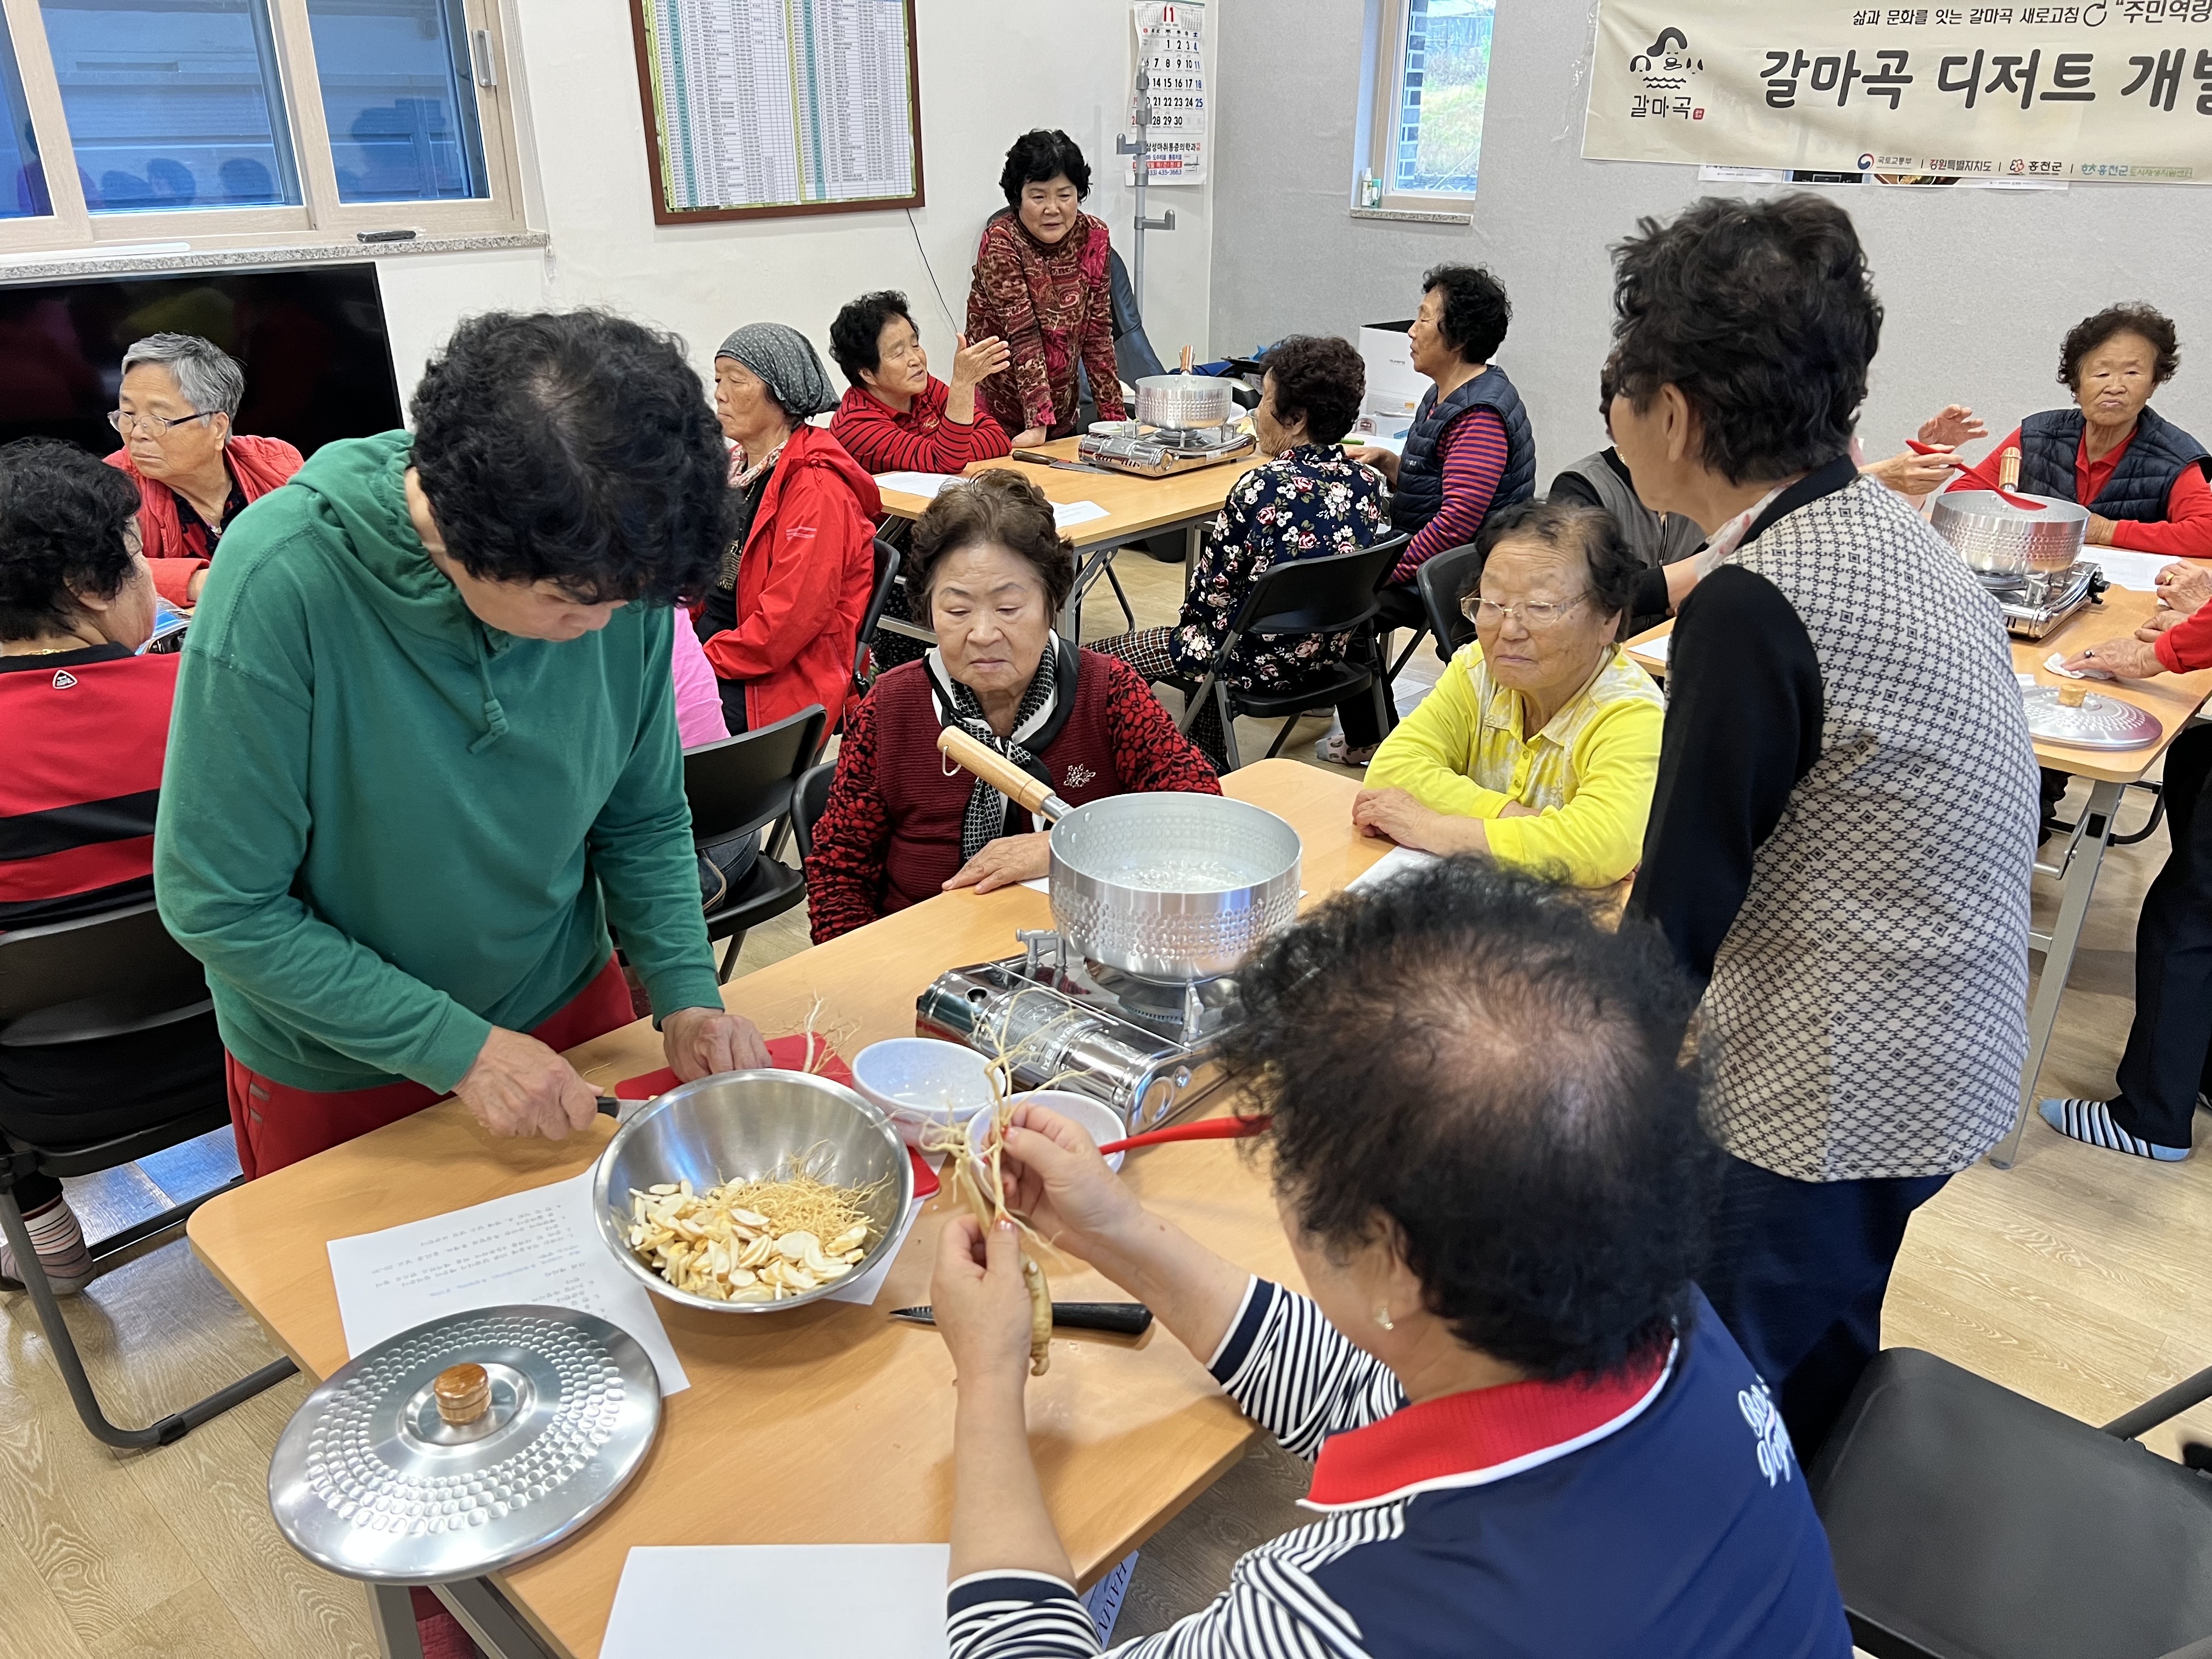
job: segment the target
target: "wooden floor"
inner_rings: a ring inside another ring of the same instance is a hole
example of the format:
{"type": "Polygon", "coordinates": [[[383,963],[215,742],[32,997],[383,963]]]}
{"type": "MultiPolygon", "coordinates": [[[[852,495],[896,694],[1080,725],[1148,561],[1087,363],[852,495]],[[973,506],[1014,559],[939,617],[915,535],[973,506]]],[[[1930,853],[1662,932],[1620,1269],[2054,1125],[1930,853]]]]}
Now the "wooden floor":
{"type": "MultiPolygon", "coordinates": [[[[296,1377],[163,1450],[110,1454],[79,1427],[27,1301],[0,1299],[0,1659],[373,1659],[362,1592],[295,1557],[274,1533],[264,1501],[267,1460],[281,1426],[308,1390],[296,1377]]],[[[1928,1348],[2083,1419],[2103,1420],[2212,1361],[2212,1158],[2159,1166],[2066,1143],[2035,1123],[2014,1170],[1978,1166],[1960,1175],[1913,1222],[1887,1312],[1886,1340],[1928,1348]]],[[[274,1350],[178,1243],[106,1275],[69,1308],[70,1326],[115,1418],[143,1424],[276,1357],[274,1350]]],[[[1116,1636],[1152,1632],[1212,1599],[1242,1551],[1301,1520],[1302,1468],[1277,1452],[1256,1450],[1146,1546],[1116,1636]]],[[[2043,1079],[2047,1092],[2106,1094],[2130,1018],[2132,922],[2142,892],[2165,852],[2165,834],[2112,854],[2086,931],[2043,1079]]],[[[94,1231],[111,1230],[222,1179],[228,1155],[220,1139],[72,1188],[94,1231]]],[[[1142,623],[1166,622],[1176,605],[1180,571],[1132,551],[1117,566],[1142,623]]],[[[750,936],[740,971],[781,958],[806,943],[802,912],[750,936]]],[[[1085,615],[1087,636],[1126,625],[1109,593],[1085,615]]],[[[1407,707],[1438,668],[1425,648],[1399,691],[1407,707]]],[[[1285,752],[1308,759],[1326,723],[1311,720],[1285,752]]],[[[1246,723],[1239,729],[1246,756],[1257,757],[1273,734],[1246,723]]],[[[2186,1431],[2212,1439],[2212,1413],[2198,1413],[2186,1431]]],[[[2170,1455],[2177,1435],[2168,1427],[2149,1441],[2170,1455]]]]}

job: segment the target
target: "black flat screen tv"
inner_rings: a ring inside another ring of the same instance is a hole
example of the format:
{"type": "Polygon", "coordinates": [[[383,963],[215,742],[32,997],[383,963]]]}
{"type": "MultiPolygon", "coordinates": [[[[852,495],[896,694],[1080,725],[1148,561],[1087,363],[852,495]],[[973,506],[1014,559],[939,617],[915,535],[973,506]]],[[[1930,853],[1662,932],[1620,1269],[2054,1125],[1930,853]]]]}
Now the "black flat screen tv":
{"type": "Polygon", "coordinates": [[[328,440],[385,432],[403,423],[374,264],[363,262],[266,271],[210,271],[28,284],[9,283],[0,271],[0,442],[33,434],[60,437],[104,456],[120,446],[106,416],[116,405],[123,351],[139,337],[162,331],[195,333],[211,339],[241,362],[246,390],[234,429],[286,439],[308,455],[328,440]]]}

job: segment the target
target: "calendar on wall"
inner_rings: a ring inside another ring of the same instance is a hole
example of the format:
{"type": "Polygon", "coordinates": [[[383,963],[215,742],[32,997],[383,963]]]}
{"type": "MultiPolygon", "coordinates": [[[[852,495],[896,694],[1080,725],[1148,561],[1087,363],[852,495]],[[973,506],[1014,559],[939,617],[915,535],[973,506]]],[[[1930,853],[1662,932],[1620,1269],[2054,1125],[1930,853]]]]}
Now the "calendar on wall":
{"type": "MultiPolygon", "coordinates": [[[[1138,133],[1138,73],[1146,76],[1151,108],[1148,183],[1155,185],[1203,183],[1210,141],[1203,47],[1205,5],[1188,0],[1132,0],[1137,51],[1124,135],[1133,143],[1138,133]]],[[[1126,182],[1134,183],[1134,161],[1130,162],[1126,182]]]]}

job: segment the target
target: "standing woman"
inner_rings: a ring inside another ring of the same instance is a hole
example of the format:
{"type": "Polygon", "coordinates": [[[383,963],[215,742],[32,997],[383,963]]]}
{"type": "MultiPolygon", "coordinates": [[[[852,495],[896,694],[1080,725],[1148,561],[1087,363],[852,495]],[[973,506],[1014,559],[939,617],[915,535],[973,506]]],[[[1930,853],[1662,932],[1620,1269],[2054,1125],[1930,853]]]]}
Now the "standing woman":
{"type": "Polygon", "coordinates": [[[1712,1072],[1705,1117],[1729,1158],[1706,1292],[1778,1396],[1800,1456],[1811,1459],[1879,1343],[1881,1303],[1911,1212],[2002,1139],[2014,1121],[2027,1042],[2027,939],[2037,775],[2000,611],[1959,558],[1904,500],[1856,469],[1849,450],[1883,316],[1850,218],[1832,203],[1797,193],[1760,203],[1707,198],[1665,226],[1648,218],[1616,252],[1617,386],[1610,429],[1644,504],[1692,518],[1708,535],[1707,555],[1668,570],[1711,568],[1679,607],[1656,797],[1629,914],[1659,927],[1704,989],[1700,1036],[1712,1072]]]}
{"type": "Polygon", "coordinates": [[[849,691],[859,627],[872,590],[872,525],[882,507],[876,483],[828,431],[807,425],[807,418],[833,410],[838,402],[819,357],[806,337],[783,324],[756,323],[737,330],[721,344],[715,362],[715,406],[722,430],[732,443],[731,483],[737,494],[732,532],[718,577],[694,613],[695,627],[720,685],[726,723],[732,733],[760,729],[817,702],[830,713],[833,729],[849,691]]]}
{"type": "Polygon", "coordinates": [[[1090,188],[1091,171],[1077,143],[1061,131],[1032,130],[1009,149],[1000,182],[1009,208],[988,222],[979,248],[969,300],[967,338],[980,341],[998,336],[1011,348],[1011,372],[981,382],[981,405],[1020,448],[1073,434],[1079,399],[1078,362],[1088,376],[1091,395],[1102,421],[1127,417],[1114,352],[1109,228],[1079,208],[1090,188]]]}
{"type": "Polygon", "coordinates": [[[143,550],[159,595],[182,607],[197,605],[213,552],[236,512],[290,479],[304,463],[299,450],[281,439],[234,434],[232,428],[246,388],[242,367],[219,347],[198,335],[161,332],[135,342],[124,355],[118,406],[108,416],[125,446],[106,459],[137,484],[141,497],[139,522],[143,550]]]}

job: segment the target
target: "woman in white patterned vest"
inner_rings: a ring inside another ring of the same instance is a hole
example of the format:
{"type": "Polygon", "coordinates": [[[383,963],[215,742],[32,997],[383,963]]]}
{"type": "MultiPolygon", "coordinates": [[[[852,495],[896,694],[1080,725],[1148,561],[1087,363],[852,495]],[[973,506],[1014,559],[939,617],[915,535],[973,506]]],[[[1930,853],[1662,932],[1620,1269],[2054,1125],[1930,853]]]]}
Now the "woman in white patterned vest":
{"type": "Polygon", "coordinates": [[[1701,200],[1665,227],[1648,219],[1616,252],[1617,444],[1648,507],[1689,514],[1710,533],[1698,583],[1678,610],[1658,784],[1630,915],[1659,927],[1705,988],[1699,1035],[1713,1067],[1708,1124],[1731,1158],[1707,1293],[1778,1395],[1801,1456],[1813,1456],[1879,1343],[1881,1305],[1910,1212],[1998,1140],[2014,1121],[2026,1045],[2029,893],[2038,814],[2037,773],[1999,608],[1910,506],[1853,467],[1848,451],[1882,319],[1852,222],[1834,204],[1800,193],[1768,201],[1701,200]]]}

